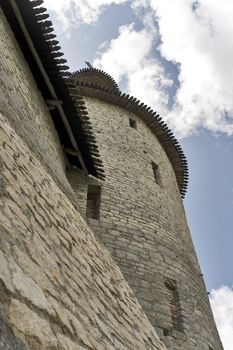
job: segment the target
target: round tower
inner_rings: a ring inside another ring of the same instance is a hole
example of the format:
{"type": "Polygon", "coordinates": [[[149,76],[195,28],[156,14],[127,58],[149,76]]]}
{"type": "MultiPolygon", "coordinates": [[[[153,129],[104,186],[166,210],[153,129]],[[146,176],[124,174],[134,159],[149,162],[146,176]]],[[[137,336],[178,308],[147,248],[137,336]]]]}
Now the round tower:
{"type": "Polygon", "coordinates": [[[74,72],[73,78],[77,92],[84,98],[86,107],[98,145],[105,172],[105,181],[96,184],[93,180],[88,184],[83,181],[82,195],[85,199],[86,215],[100,241],[108,248],[137,297],[142,307],[168,349],[176,350],[223,350],[213,317],[204,283],[187,224],[182,201],[187,185],[187,163],[181,148],[171,131],[155,112],[129,95],[121,94],[117,85],[111,77],[102,71],[92,68],[74,72]]]}

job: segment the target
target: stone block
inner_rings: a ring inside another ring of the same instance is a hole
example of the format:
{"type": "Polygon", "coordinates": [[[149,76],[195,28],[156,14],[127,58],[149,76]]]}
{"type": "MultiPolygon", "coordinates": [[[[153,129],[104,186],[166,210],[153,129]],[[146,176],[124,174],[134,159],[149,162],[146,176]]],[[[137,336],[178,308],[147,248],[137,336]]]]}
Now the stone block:
{"type": "Polygon", "coordinates": [[[13,299],[10,305],[9,312],[9,319],[14,328],[24,337],[34,339],[36,343],[40,345],[42,349],[48,349],[52,348],[56,349],[57,345],[57,340],[52,331],[49,323],[46,319],[42,318],[36,313],[29,309],[26,305],[15,299],[13,299]]]}

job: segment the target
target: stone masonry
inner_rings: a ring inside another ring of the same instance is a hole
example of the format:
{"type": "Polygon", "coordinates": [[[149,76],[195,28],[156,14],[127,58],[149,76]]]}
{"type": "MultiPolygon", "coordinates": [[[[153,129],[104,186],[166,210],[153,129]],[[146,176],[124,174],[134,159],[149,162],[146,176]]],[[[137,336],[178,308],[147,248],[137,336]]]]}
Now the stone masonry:
{"type": "MultiPolygon", "coordinates": [[[[207,350],[211,349],[222,350],[222,346],[216,329],[207,294],[188,228],[181,198],[172,166],[163,148],[153,133],[140,118],[124,109],[113,104],[105,102],[102,95],[101,100],[85,96],[86,105],[100,150],[106,173],[106,180],[101,184],[101,199],[99,220],[88,219],[94,231],[111,253],[137,297],[152,324],[167,347],[173,350],[207,350]],[[155,179],[153,164],[156,165],[159,179],[155,179]],[[136,128],[130,127],[130,119],[134,120],[136,128]]],[[[86,198],[87,185],[81,181],[79,172],[76,180],[73,172],[72,177],[72,184],[78,197],[86,198]],[[75,188],[75,183],[82,185],[75,188]]]]}
{"type": "MultiPolygon", "coordinates": [[[[44,166],[11,127],[6,118],[0,115],[1,162],[0,177],[1,192],[0,197],[1,214],[0,218],[1,238],[0,265],[0,312],[5,321],[13,329],[15,336],[25,344],[25,349],[35,350],[44,349],[74,350],[157,349],[166,349],[159,340],[155,331],[142,311],[139,304],[110,255],[102,248],[87,225],[68,198],[58,187],[44,166]]],[[[0,350],[6,349],[5,345],[1,347],[0,341],[0,350]]],[[[12,350],[22,348],[14,346],[12,350]]]]}
{"type": "MultiPolygon", "coordinates": [[[[187,225],[174,165],[170,161],[162,145],[149,127],[136,115],[112,103],[106,102],[103,98],[92,98],[78,90],[83,95],[104,166],[105,182],[84,174],[80,169],[70,166],[42,94],[7,20],[0,7],[0,48],[1,52],[0,73],[0,280],[0,350],[205,350],[223,350],[216,328],[202,276],[187,225]]],[[[99,72],[97,78],[90,72],[92,83],[104,84],[107,78],[107,88],[112,87],[112,78],[99,72]]],[[[32,1],[36,8],[42,1],[32,1]]],[[[42,13],[37,7],[34,13],[42,13]]],[[[99,88],[93,85],[93,91],[99,88]]]]}
{"type": "Polygon", "coordinates": [[[74,194],[66,177],[63,152],[47,108],[24,58],[2,12],[0,10],[0,42],[1,56],[0,71],[0,100],[0,230],[0,350],[87,350],[154,349],[161,350],[165,348],[143,311],[134,294],[107,250],[100,245],[80,213],[74,199],[74,194]]]}

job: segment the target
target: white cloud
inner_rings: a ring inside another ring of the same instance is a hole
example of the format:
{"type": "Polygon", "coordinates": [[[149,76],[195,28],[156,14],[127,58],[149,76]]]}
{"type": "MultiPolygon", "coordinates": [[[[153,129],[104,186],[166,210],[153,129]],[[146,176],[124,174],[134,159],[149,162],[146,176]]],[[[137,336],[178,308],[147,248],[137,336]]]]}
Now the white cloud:
{"type": "Polygon", "coordinates": [[[211,305],[214,315],[219,332],[223,345],[225,350],[232,350],[233,338],[233,289],[225,286],[220,288],[216,290],[211,290],[210,301],[211,305]]]}
{"type": "Polygon", "coordinates": [[[233,101],[232,97],[233,85],[233,38],[232,34],[233,28],[233,2],[229,0],[224,0],[220,3],[212,0],[202,0],[196,2],[189,0],[133,0],[132,5],[133,9],[141,18],[144,23],[144,29],[137,32],[129,25],[121,28],[118,38],[112,40],[101,49],[94,63],[114,76],[118,81],[123,78],[127,79],[128,92],[148,103],[156,110],[161,112],[164,118],[178,135],[185,136],[196,132],[203,127],[215,132],[223,132],[229,135],[233,134],[233,101]],[[173,107],[168,106],[168,87],[172,85],[166,76],[162,61],[155,57],[156,48],[165,59],[174,63],[179,69],[179,85],[175,93],[173,107]],[[157,20],[161,44],[155,39],[157,30],[155,24],[157,20]],[[135,40],[138,41],[136,51],[134,46],[135,40]]]}
{"type": "Polygon", "coordinates": [[[132,24],[119,27],[119,34],[117,38],[112,40],[108,43],[103,44],[94,62],[94,66],[105,70],[111,74],[118,83],[123,79],[126,80],[126,88],[129,93],[138,98],[147,104],[159,107],[162,109],[166,108],[168,97],[166,90],[172,83],[166,76],[162,65],[154,58],[152,58],[151,53],[153,46],[158,39],[156,30],[152,31],[148,31],[146,28],[136,31],[133,24],[132,24]]]}
{"type": "Polygon", "coordinates": [[[101,14],[106,8],[108,6],[112,4],[120,4],[129,0],[44,0],[44,3],[48,10],[52,10],[56,12],[58,19],[61,23],[64,31],[69,31],[71,26],[77,26],[82,23],[90,24],[94,24],[98,19],[101,14]]]}
{"type": "Polygon", "coordinates": [[[72,0],[55,0],[57,1],[51,0],[44,0],[44,5],[49,11],[52,10],[56,12],[58,19],[61,23],[64,30],[70,29],[69,28],[70,24],[68,16],[68,13],[71,9],[72,0]]]}
{"type": "Polygon", "coordinates": [[[181,135],[186,135],[197,131],[201,126],[214,131],[220,131],[233,135],[233,101],[232,97],[233,85],[233,39],[232,35],[233,27],[232,17],[233,13],[233,2],[229,0],[216,1],[208,0],[193,1],[189,0],[134,0],[134,7],[138,11],[143,7],[147,14],[153,12],[158,24],[162,42],[159,48],[162,56],[178,65],[180,70],[179,78],[180,86],[176,92],[175,103],[170,113],[166,117],[171,126],[181,135]],[[196,2],[196,10],[192,9],[196,2]]]}

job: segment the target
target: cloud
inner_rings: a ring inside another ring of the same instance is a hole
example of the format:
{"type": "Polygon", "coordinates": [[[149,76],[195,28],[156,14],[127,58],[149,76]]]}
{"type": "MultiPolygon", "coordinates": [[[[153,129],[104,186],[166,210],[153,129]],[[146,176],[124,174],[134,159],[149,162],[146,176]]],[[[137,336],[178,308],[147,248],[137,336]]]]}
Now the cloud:
{"type": "Polygon", "coordinates": [[[233,85],[233,38],[232,34],[233,28],[232,16],[233,10],[233,2],[229,0],[224,0],[220,2],[209,0],[192,1],[186,0],[133,0],[131,5],[144,24],[144,29],[137,32],[129,25],[121,27],[118,38],[113,39],[101,48],[94,63],[111,74],[119,81],[126,79],[128,92],[148,103],[156,110],[160,112],[171,127],[180,136],[186,136],[197,132],[203,127],[214,132],[222,132],[229,135],[233,135],[233,101],[232,97],[233,85]],[[178,77],[173,76],[173,83],[166,73],[166,61],[178,68],[178,77]],[[135,40],[138,42],[136,51],[134,46],[135,40]],[[171,95],[173,104],[171,105],[171,95]]]}
{"type": "Polygon", "coordinates": [[[171,61],[179,67],[179,88],[177,89],[173,107],[166,117],[171,126],[181,135],[187,135],[195,132],[204,127],[215,132],[220,131],[229,134],[233,134],[233,101],[232,97],[233,85],[233,39],[232,35],[233,27],[232,17],[233,9],[233,2],[229,0],[218,1],[208,0],[193,1],[189,0],[134,0],[134,8],[138,11],[143,8],[145,13],[153,13],[158,25],[161,41],[159,48],[161,54],[166,60],[171,61]]]}
{"type": "Polygon", "coordinates": [[[90,24],[94,24],[98,19],[101,14],[106,8],[108,6],[112,4],[120,4],[129,0],[78,0],[80,1],[72,0],[44,0],[44,3],[48,10],[52,10],[56,12],[58,19],[62,25],[64,31],[69,31],[71,27],[76,27],[82,23],[90,24]]]}
{"type": "Polygon", "coordinates": [[[111,74],[117,82],[125,81],[127,91],[134,96],[142,100],[144,103],[165,109],[168,102],[168,94],[166,93],[166,89],[171,86],[172,82],[166,75],[164,69],[158,60],[155,59],[151,54],[153,47],[158,40],[157,30],[149,31],[146,28],[136,31],[133,24],[131,24],[119,27],[119,34],[117,38],[113,39],[109,42],[102,44],[100,50],[97,54],[97,57],[94,61],[94,66],[105,70],[111,74]]]}
{"type": "Polygon", "coordinates": [[[232,350],[233,338],[233,289],[225,286],[215,290],[211,290],[210,301],[211,305],[219,332],[225,350],[232,350]]]}

